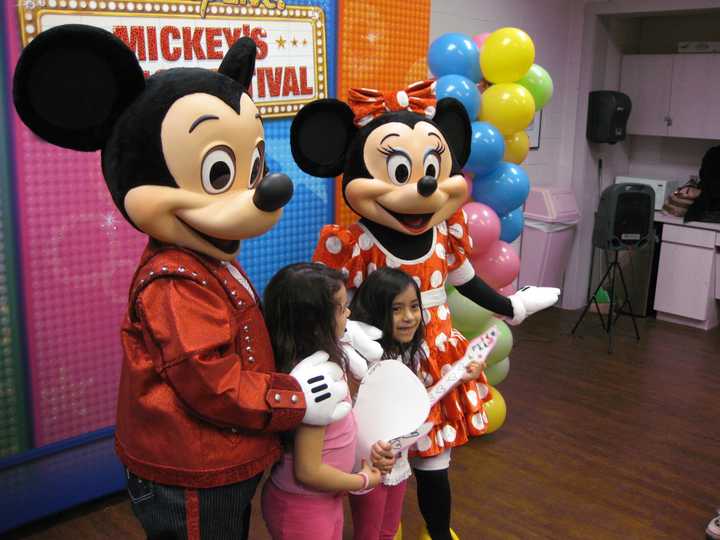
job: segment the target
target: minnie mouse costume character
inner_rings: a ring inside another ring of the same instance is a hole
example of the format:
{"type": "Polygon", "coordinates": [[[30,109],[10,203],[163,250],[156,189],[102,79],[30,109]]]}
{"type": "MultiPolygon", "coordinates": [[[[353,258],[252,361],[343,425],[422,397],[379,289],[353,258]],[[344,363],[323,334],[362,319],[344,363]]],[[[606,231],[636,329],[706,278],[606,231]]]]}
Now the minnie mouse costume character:
{"type": "MultiPolygon", "coordinates": [[[[453,327],[444,288],[447,280],[469,299],[517,324],[528,316],[557,302],[559,289],[526,287],[509,297],[502,296],[477,277],[469,260],[472,247],[465,214],[460,208],[467,198],[467,186],[460,170],[470,155],[471,125],[461,103],[449,97],[436,102],[433,81],[421,81],[399,92],[386,95],[371,89],[350,90],[350,105],[329,98],[306,105],[292,121],[291,146],[295,161],[307,173],[321,177],[333,177],[343,172],[343,195],[350,208],[360,215],[360,221],[349,226],[329,225],[322,228],[314,259],[341,270],[347,277],[347,288],[357,288],[369,273],[382,266],[401,268],[420,286],[426,327],[425,356],[417,374],[430,387],[466,352],[467,340],[453,327]]],[[[429,418],[435,424],[432,431],[418,443],[417,469],[420,506],[433,538],[444,538],[449,534],[450,496],[447,472],[450,456],[449,449],[467,443],[469,435],[480,435],[488,429],[482,403],[490,399],[488,383],[483,373],[479,380],[461,384],[432,409],[429,418]]]]}
{"type": "Polygon", "coordinates": [[[124,354],[117,411],[116,449],[128,472],[128,484],[134,510],[150,538],[247,538],[250,502],[263,471],[282,455],[276,432],[295,428],[300,422],[323,425],[347,415],[347,388],[340,367],[326,362],[328,356],[320,352],[304,360],[291,375],[274,373],[274,358],[256,292],[235,259],[241,240],[264,234],[278,221],[293,191],[291,180],[283,174],[266,174],[263,123],[248,93],[257,52],[253,40],[241,38],[227,52],[217,72],[195,68],[168,69],[145,79],[135,54],[110,32],[86,25],[63,25],[39,34],[22,52],[14,77],[14,100],[19,116],[34,133],[52,144],[81,151],[101,150],[103,175],[117,208],[133,226],[150,237],[130,287],[128,309],[121,331],[124,354]]]}

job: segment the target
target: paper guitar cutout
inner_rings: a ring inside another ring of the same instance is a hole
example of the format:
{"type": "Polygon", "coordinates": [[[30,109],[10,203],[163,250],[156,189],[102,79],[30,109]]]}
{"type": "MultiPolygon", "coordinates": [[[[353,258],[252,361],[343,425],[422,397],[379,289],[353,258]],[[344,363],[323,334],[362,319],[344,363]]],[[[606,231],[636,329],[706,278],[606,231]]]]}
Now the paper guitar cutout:
{"type": "Polygon", "coordinates": [[[399,452],[411,446],[428,433],[432,427],[432,423],[426,421],[432,406],[456,386],[460,383],[468,365],[473,361],[482,362],[486,359],[496,344],[498,332],[494,325],[486,332],[470,341],[465,356],[454,364],[429,391],[412,371],[399,360],[386,360],[377,362],[370,367],[359,388],[354,408],[357,431],[356,469],[359,470],[362,459],[369,460],[371,446],[379,440],[388,441],[395,452],[399,452]]]}

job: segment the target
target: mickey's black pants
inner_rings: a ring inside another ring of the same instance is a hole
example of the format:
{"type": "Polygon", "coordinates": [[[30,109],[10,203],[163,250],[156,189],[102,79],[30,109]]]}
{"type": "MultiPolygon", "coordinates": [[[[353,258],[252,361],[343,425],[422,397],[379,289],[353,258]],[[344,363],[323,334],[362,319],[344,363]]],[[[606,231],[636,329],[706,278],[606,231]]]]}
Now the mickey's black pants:
{"type": "Polygon", "coordinates": [[[251,510],[251,502],[262,474],[239,483],[208,489],[190,489],[160,484],[141,478],[127,471],[129,494],[133,511],[140,522],[149,540],[248,540],[248,535],[251,510]]]}

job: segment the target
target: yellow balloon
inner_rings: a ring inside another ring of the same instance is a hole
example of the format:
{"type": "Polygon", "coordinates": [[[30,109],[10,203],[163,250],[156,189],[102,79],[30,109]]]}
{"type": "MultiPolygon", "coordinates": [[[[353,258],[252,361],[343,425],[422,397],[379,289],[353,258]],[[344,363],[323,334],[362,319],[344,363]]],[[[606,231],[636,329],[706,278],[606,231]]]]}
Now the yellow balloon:
{"type": "Polygon", "coordinates": [[[494,84],[482,93],[482,108],[479,119],[490,123],[499,129],[504,136],[508,137],[526,128],[534,118],[535,112],[535,102],[530,92],[523,86],[513,83],[494,84]]]}
{"type": "Polygon", "coordinates": [[[488,434],[495,432],[504,424],[507,413],[505,400],[496,388],[490,386],[491,400],[484,404],[484,409],[488,419],[488,428],[486,432],[488,434]]]}
{"type": "Polygon", "coordinates": [[[494,83],[507,83],[517,81],[525,75],[534,63],[535,55],[535,48],[532,40],[529,35],[522,30],[510,27],[506,27],[495,31],[485,41],[481,49],[480,64],[484,78],[494,83]]]}
{"type": "Polygon", "coordinates": [[[528,154],[530,144],[528,134],[524,131],[519,131],[509,137],[505,138],[505,151],[503,161],[510,162],[517,164],[521,164],[526,158],[528,154]]]}

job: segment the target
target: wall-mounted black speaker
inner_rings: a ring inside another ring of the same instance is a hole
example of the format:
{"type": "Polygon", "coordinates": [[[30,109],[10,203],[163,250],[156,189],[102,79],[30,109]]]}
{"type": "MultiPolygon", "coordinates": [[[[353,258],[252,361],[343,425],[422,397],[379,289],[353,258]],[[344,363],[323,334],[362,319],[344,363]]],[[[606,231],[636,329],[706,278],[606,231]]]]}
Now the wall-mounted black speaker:
{"type": "Polygon", "coordinates": [[[602,192],[595,218],[593,233],[593,245],[600,249],[616,251],[640,248],[653,238],[654,206],[655,191],[650,187],[642,184],[623,183],[613,185],[607,188],[602,192]]]}
{"type": "Polygon", "coordinates": [[[589,93],[588,114],[586,136],[590,142],[614,144],[625,139],[627,122],[632,106],[630,98],[624,93],[612,91],[594,91],[589,93]]]}

